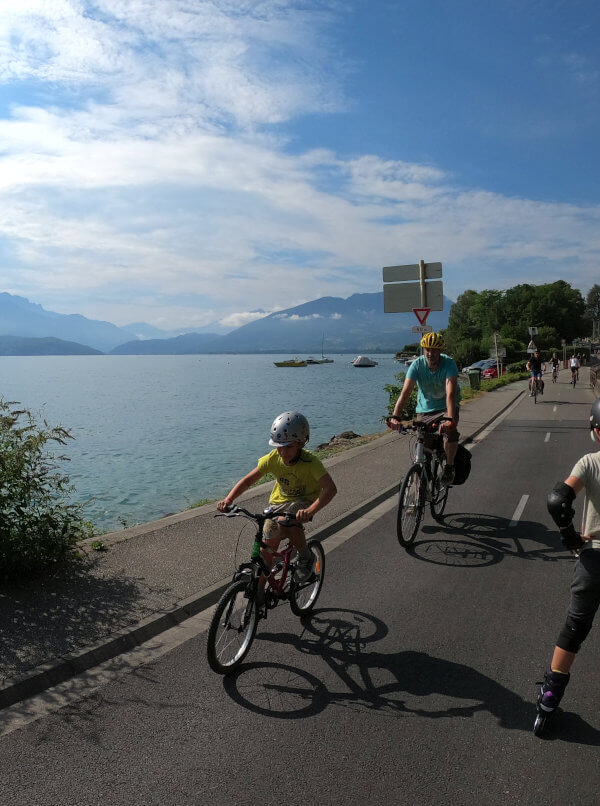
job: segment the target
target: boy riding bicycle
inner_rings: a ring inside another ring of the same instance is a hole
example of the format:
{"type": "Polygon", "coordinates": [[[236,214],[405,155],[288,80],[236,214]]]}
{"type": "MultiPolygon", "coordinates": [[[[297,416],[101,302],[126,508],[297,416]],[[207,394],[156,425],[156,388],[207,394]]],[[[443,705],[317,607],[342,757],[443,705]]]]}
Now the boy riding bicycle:
{"type": "MultiPolygon", "coordinates": [[[[227,496],[217,504],[217,510],[224,512],[232,505],[235,499],[265,475],[270,474],[276,479],[269,500],[270,506],[275,512],[294,515],[297,525],[283,527],[273,520],[268,520],[265,525],[264,542],[270,547],[261,551],[264,562],[270,569],[272,562],[271,553],[277,550],[282,537],[287,537],[298,552],[299,557],[296,567],[296,577],[300,583],[309,579],[313,569],[313,556],[307,546],[302,524],[307,522],[333,499],[337,491],[335,484],[319,459],[303,447],[309,441],[310,432],[309,423],[302,413],[291,411],[280,414],[274,421],[271,427],[269,445],[275,449],[258,460],[257,467],[237,482],[227,496]]],[[[264,599],[264,588],[266,580],[264,574],[259,583],[258,597],[264,599]]]]}
{"type": "Polygon", "coordinates": [[[449,487],[454,479],[454,461],[458,447],[459,434],[457,426],[459,416],[460,392],[458,385],[458,369],[454,360],[442,352],[445,346],[443,338],[440,333],[430,332],[423,335],[420,344],[424,349],[424,354],[410,364],[402,390],[396,402],[392,417],[386,424],[393,430],[402,430],[403,426],[401,419],[404,409],[416,384],[418,388],[417,405],[417,419],[430,425],[438,425],[444,437],[444,447],[446,458],[446,463],[441,479],[442,484],[449,487]]]}

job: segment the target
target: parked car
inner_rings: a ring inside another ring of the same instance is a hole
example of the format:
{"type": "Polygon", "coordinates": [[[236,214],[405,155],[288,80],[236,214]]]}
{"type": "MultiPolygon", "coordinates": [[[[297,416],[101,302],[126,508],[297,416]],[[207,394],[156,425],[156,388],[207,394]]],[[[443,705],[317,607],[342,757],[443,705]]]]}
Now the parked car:
{"type": "Polygon", "coordinates": [[[468,366],[463,368],[462,372],[467,372],[470,370],[477,369],[481,372],[488,368],[496,365],[496,360],[489,358],[477,361],[472,364],[468,366]]]}
{"type": "Polygon", "coordinates": [[[497,366],[495,365],[483,370],[482,374],[482,378],[485,379],[497,378],[498,376],[497,366]]]}

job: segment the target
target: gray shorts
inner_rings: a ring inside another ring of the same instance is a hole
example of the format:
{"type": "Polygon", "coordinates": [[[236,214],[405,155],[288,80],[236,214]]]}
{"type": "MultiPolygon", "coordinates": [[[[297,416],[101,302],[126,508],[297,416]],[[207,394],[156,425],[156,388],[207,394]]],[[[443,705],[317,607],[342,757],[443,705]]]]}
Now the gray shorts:
{"type": "MultiPolygon", "coordinates": [[[[446,410],[426,413],[417,413],[416,419],[428,425],[433,425],[438,423],[446,417],[448,416],[446,410]]],[[[444,433],[444,438],[449,442],[458,442],[460,434],[456,428],[453,429],[444,433]]],[[[458,422],[459,416],[458,411],[455,417],[455,421],[458,422]]]]}
{"type": "MultiPolygon", "coordinates": [[[[276,505],[270,505],[273,511],[282,514],[294,514],[300,510],[305,509],[311,505],[310,501],[302,500],[298,501],[291,501],[276,505]]],[[[264,536],[266,538],[274,536],[272,533],[277,532],[278,524],[272,520],[265,521],[264,536]]],[[[303,528],[303,524],[297,524],[295,528],[303,528]]]]}

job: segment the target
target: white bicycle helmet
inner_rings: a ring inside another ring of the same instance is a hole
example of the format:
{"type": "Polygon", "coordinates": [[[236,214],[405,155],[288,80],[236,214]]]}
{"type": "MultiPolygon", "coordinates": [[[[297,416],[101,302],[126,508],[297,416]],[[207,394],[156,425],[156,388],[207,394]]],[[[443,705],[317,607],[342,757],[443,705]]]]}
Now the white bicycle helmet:
{"type": "Polygon", "coordinates": [[[288,411],[281,414],[275,418],[271,427],[269,445],[273,447],[283,447],[295,443],[300,443],[302,446],[308,442],[310,434],[310,429],[308,421],[305,416],[298,412],[294,411],[288,411]]]}

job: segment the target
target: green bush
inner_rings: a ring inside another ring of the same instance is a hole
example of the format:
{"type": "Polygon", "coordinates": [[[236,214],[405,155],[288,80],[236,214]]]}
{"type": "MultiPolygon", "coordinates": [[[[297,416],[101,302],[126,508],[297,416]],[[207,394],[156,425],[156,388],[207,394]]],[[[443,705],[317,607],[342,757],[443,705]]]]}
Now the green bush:
{"type": "MultiPolygon", "coordinates": [[[[392,414],[398,397],[400,394],[406,377],[406,373],[402,372],[395,375],[398,384],[387,384],[383,387],[389,396],[388,409],[388,415],[392,414]]],[[[416,416],[417,394],[417,387],[415,386],[405,407],[403,416],[405,420],[411,420],[416,416]]],[[[382,421],[385,421],[385,417],[382,417],[382,421]]]]}
{"type": "Polygon", "coordinates": [[[506,365],[506,372],[509,373],[522,372],[526,372],[526,365],[529,359],[525,359],[506,365]]]}
{"type": "Polygon", "coordinates": [[[59,472],[58,462],[66,460],[65,456],[58,456],[49,451],[50,443],[63,446],[72,436],[63,427],[49,427],[45,421],[40,426],[29,410],[16,408],[17,404],[0,399],[0,579],[14,579],[38,573],[74,556],[74,545],[80,539],[91,535],[91,527],[82,517],[82,506],[67,503],[72,490],[67,476],[59,472]]]}

